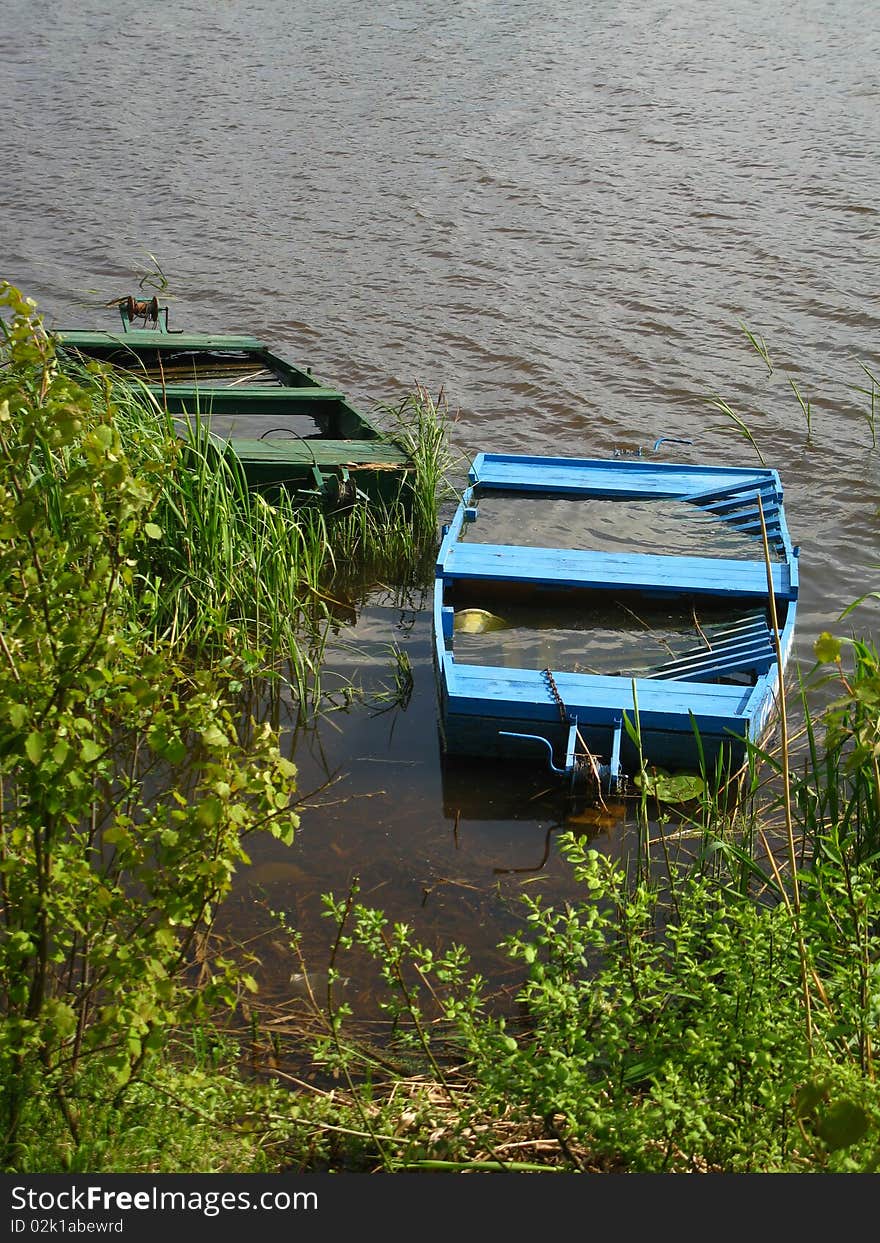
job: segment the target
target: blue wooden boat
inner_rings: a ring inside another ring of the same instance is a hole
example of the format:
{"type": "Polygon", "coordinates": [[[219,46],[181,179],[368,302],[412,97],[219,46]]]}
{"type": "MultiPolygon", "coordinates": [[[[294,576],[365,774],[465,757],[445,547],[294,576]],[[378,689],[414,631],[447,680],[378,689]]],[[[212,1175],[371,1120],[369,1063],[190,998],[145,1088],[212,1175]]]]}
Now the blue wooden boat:
{"type": "Polygon", "coordinates": [[[441,740],[445,754],[496,757],[522,764],[545,763],[558,776],[595,781],[604,792],[618,792],[642,764],[671,773],[742,765],[748,740],[761,741],[773,719],[794,635],[798,589],[798,551],[788,536],[780,478],[774,469],[656,463],[647,458],[598,460],[481,453],[475,458],[461,503],[444,533],[436,564],[433,623],[441,740]]]}

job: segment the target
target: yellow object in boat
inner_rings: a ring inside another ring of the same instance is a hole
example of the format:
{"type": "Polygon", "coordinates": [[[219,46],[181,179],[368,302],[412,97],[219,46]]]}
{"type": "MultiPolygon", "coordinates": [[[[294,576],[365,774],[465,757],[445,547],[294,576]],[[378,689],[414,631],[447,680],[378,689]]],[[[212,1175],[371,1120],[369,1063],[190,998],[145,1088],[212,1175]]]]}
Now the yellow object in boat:
{"type": "Polygon", "coordinates": [[[509,628],[509,623],[502,618],[486,610],[478,608],[468,608],[457,611],[454,616],[454,631],[469,634],[480,634],[509,628]]]}

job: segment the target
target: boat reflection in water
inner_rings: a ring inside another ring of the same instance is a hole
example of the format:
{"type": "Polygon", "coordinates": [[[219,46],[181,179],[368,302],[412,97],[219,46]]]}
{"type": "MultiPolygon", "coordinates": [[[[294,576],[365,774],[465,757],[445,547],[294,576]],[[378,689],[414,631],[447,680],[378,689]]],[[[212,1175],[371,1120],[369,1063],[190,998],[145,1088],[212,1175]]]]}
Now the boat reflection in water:
{"type": "Polygon", "coordinates": [[[443,814],[451,830],[455,849],[470,857],[472,868],[478,856],[494,877],[544,873],[555,876],[559,872],[558,851],[553,848],[556,837],[568,830],[595,842],[596,848],[614,857],[626,858],[637,844],[632,810],[622,798],[598,801],[584,793],[572,792],[525,765],[522,773],[512,774],[509,764],[499,761],[441,755],[443,814]]]}

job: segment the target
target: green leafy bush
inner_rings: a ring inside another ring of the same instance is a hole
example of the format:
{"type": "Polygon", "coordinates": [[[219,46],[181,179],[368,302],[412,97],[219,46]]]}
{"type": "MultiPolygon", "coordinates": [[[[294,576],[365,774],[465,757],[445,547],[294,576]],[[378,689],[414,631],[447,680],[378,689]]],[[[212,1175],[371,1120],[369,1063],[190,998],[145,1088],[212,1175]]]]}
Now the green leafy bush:
{"type": "Polygon", "coordinates": [[[229,960],[207,956],[204,937],[236,867],[245,860],[244,838],[258,829],[290,842],[298,820],[292,810],[296,768],[282,756],[268,727],[255,729],[244,753],[219,667],[212,672],[181,668],[175,651],[139,626],[131,601],[139,547],[163,537],[153,515],[167,460],[140,461],[134,471],[108,404],[104,407],[60,369],[33,306],[7,284],[0,301],[12,314],[5,322],[5,365],[0,375],[0,965],[0,1125],[5,1142],[3,1164],[14,1168],[26,1145],[21,1122],[36,1097],[54,1107],[76,1145],[83,1108],[97,1109],[96,1085],[104,1084],[105,1105],[137,1074],[171,1028],[234,998],[253,983],[229,960]]]}

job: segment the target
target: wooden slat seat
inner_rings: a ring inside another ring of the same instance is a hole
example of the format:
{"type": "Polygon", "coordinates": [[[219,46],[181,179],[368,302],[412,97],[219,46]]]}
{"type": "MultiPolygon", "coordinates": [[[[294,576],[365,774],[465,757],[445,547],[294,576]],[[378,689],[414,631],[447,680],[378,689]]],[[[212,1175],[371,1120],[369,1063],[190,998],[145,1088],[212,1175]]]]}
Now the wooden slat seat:
{"type": "Polygon", "coordinates": [[[252,464],[331,467],[340,465],[353,466],[373,466],[386,469],[399,469],[409,461],[404,452],[396,445],[380,438],[357,440],[335,440],[318,437],[303,439],[291,437],[277,437],[262,439],[244,439],[232,438],[225,442],[229,449],[244,466],[252,464]]]}
{"type": "Polygon", "coordinates": [[[684,680],[709,679],[739,672],[749,671],[757,674],[767,672],[775,659],[775,647],[771,632],[765,618],[761,615],[741,622],[728,629],[712,636],[708,646],[696,647],[646,672],[643,676],[654,679],[679,679],[684,680]]]}
{"type": "MultiPolygon", "coordinates": [[[[512,712],[524,721],[551,721],[558,718],[559,709],[549,690],[545,675],[539,670],[486,666],[458,665],[447,655],[443,661],[449,712],[466,715],[503,717],[512,712]]],[[[708,683],[673,683],[636,679],[639,717],[643,727],[689,728],[692,714],[702,729],[718,731],[741,726],[752,688],[708,683]]],[[[584,676],[560,671],[553,676],[567,713],[592,723],[611,726],[621,713],[634,714],[632,678],[609,675],[584,676]]]]}
{"type": "Polygon", "coordinates": [[[166,401],[171,408],[185,402],[203,412],[216,414],[234,412],[256,402],[260,410],[268,414],[294,413],[299,409],[319,409],[323,404],[328,406],[345,401],[344,395],[337,390],[316,386],[292,387],[281,385],[274,387],[263,385],[200,386],[196,381],[185,384],[169,384],[164,386],[154,383],[147,386],[160,402],[166,401]]]}
{"type": "Polygon", "coordinates": [[[562,495],[571,494],[598,496],[662,497],[688,500],[699,498],[720,499],[724,494],[769,487],[775,490],[779,487],[776,471],[765,468],[675,465],[638,458],[613,460],[560,457],[538,457],[500,453],[478,453],[469,472],[469,481],[476,487],[562,495]]]}
{"type": "Polygon", "coordinates": [[[701,679],[706,680],[738,672],[766,673],[775,659],[775,651],[772,643],[761,639],[754,639],[736,646],[730,646],[720,650],[707,651],[690,659],[673,662],[644,674],[649,678],[662,680],[671,679],[688,681],[701,679]]]}
{"type": "MultiPolygon", "coordinates": [[[[660,594],[692,594],[726,597],[766,598],[768,590],[766,568],[763,561],[748,561],[735,559],[612,553],[582,550],[537,548],[508,545],[479,544],[462,541],[448,549],[440,567],[445,578],[479,580],[485,579],[553,587],[608,588],[645,591],[660,594]]],[[[775,564],[771,567],[775,594],[788,598],[793,594],[788,565],[775,564]]]]}
{"type": "Polygon", "coordinates": [[[689,493],[685,498],[688,502],[702,507],[722,510],[727,507],[735,507],[744,501],[753,498],[759,490],[763,498],[779,495],[779,491],[772,476],[768,477],[755,473],[750,478],[737,482],[732,482],[724,486],[710,487],[702,491],[689,493]]]}

